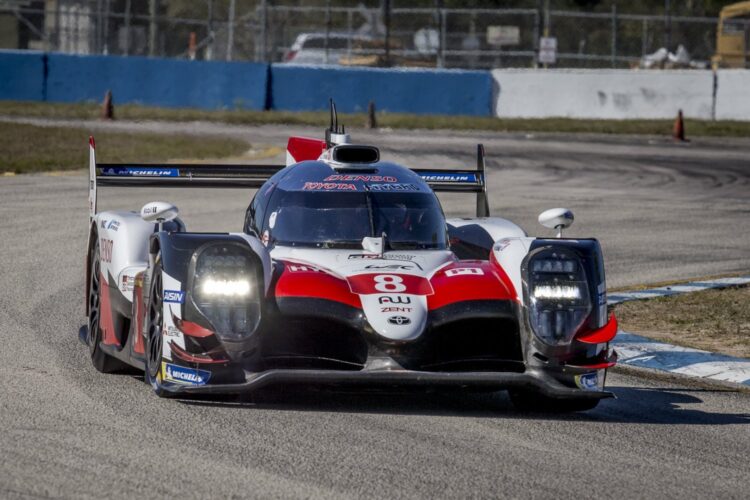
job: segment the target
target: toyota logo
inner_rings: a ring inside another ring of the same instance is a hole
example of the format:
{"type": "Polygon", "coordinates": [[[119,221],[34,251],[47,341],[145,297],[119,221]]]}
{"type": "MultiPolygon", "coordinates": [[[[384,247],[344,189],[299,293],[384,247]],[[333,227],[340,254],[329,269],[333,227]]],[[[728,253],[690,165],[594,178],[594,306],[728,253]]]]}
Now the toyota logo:
{"type": "Polygon", "coordinates": [[[395,325],[407,325],[411,323],[411,321],[409,318],[402,316],[393,316],[389,318],[388,317],[388,322],[395,325]]]}

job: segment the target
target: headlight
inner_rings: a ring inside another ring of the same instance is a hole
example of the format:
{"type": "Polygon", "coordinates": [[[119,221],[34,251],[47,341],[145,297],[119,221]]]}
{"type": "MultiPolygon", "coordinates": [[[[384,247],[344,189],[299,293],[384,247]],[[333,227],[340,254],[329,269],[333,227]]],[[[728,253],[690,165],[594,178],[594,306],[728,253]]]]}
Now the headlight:
{"type": "Polygon", "coordinates": [[[193,302],[201,314],[208,320],[219,337],[228,340],[242,340],[252,334],[256,329],[260,321],[260,306],[262,285],[259,281],[258,265],[260,265],[248,249],[241,245],[233,243],[221,243],[211,245],[198,251],[195,264],[192,287],[193,302]]]}
{"type": "Polygon", "coordinates": [[[569,343],[575,334],[581,327],[592,310],[589,289],[585,271],[579,259],[573,252],[559,248],[542,250],[528,261],[528,275],[527,280],[529,301],[528,308],[530,325],[536,335],[545,343],[551,345],[559,345],[569,343]]]}

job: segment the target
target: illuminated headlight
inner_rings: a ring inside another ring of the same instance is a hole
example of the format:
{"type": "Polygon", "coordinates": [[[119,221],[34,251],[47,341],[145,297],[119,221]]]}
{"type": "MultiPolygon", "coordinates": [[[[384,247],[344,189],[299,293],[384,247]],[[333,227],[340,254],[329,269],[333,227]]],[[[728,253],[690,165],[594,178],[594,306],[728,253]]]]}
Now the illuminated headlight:
{"type": "Polygon", "coordinates": [[[208,296],[241,297],[245,297],[249,295],[251,290],[251,286],[249,280],[226,280],[207,278],[203,280],[201,287],[201,291],[203,295],[208,296]]]}
{"type": "Polygon", "coordinates": [[[548,345],[559,345],[569,343],[575,334],[580,329],[592,310],[588,285],[585,272],[579,260],[572,252],[562,249],[548,249],[531,258],[528,264],[529,322],[536,336],[548,345]]]}
{"type": "Polygon", "coordinates": [[[249,249],[237,244],[229,243],[224,244],[220,243],[208,247],[200,251],[196,258],[192,289],[193,302],[201,314],[208,320],[219,337],[228,340],[241,340],[248,337],[256,330],[260,320],[261,306],[260,302],[261,298],[257,292],[262,286],[260,275],[257,268],[260,263],[251,254],[249,249]]]}

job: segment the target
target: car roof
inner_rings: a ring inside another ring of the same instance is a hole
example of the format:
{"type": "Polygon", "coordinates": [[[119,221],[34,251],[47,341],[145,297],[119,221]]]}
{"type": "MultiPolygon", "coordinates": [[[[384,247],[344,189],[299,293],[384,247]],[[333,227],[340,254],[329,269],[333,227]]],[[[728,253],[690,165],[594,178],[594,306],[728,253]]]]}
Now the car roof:
{"type": "Polygon", "coordinates": [[[332,191],[347,192],[367,191],[376,192],[395,192],[432,193],[431,188],[421,177],[406,167],[388,162],[380,162],[371,164],[351,166],[344,168],[335,168],[324,161],[303,161],[285,169],[285,174],[278,179],[278,188],[287,191],[293,191],[328,192],[332,191]]]}

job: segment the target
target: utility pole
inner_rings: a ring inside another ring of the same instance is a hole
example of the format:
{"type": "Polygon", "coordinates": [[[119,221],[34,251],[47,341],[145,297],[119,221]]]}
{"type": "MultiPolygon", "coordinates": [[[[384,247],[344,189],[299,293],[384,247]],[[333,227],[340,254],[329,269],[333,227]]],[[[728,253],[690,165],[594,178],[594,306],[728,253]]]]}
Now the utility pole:
{"type": "Polygon", "coordinates": [[[124,44],[125,46],[124,51],[124,55],[127,56],[129,55],[130,47],[130,34],[131,12],[131,0],[126,0],[125,24],[125,37],[124,44]]]}
{"type": "Polygon", "coordinates": [[[209,42],[207,44],[204,52],[204,56],[205,60],[212,60],[213,58],[214,35],[213,22],[213,0],[208,0],[208,4],[207,7],[208,11],[207,20],[207,30],[209,38],[209,42]]]}
{"type": "Polygon", "coordinates": [[[157,0],[149,0],[149,56],[154,57],[157,55],[156,44],[157,46],[157,24],[156,20],[157,12],[157,0]]]}

